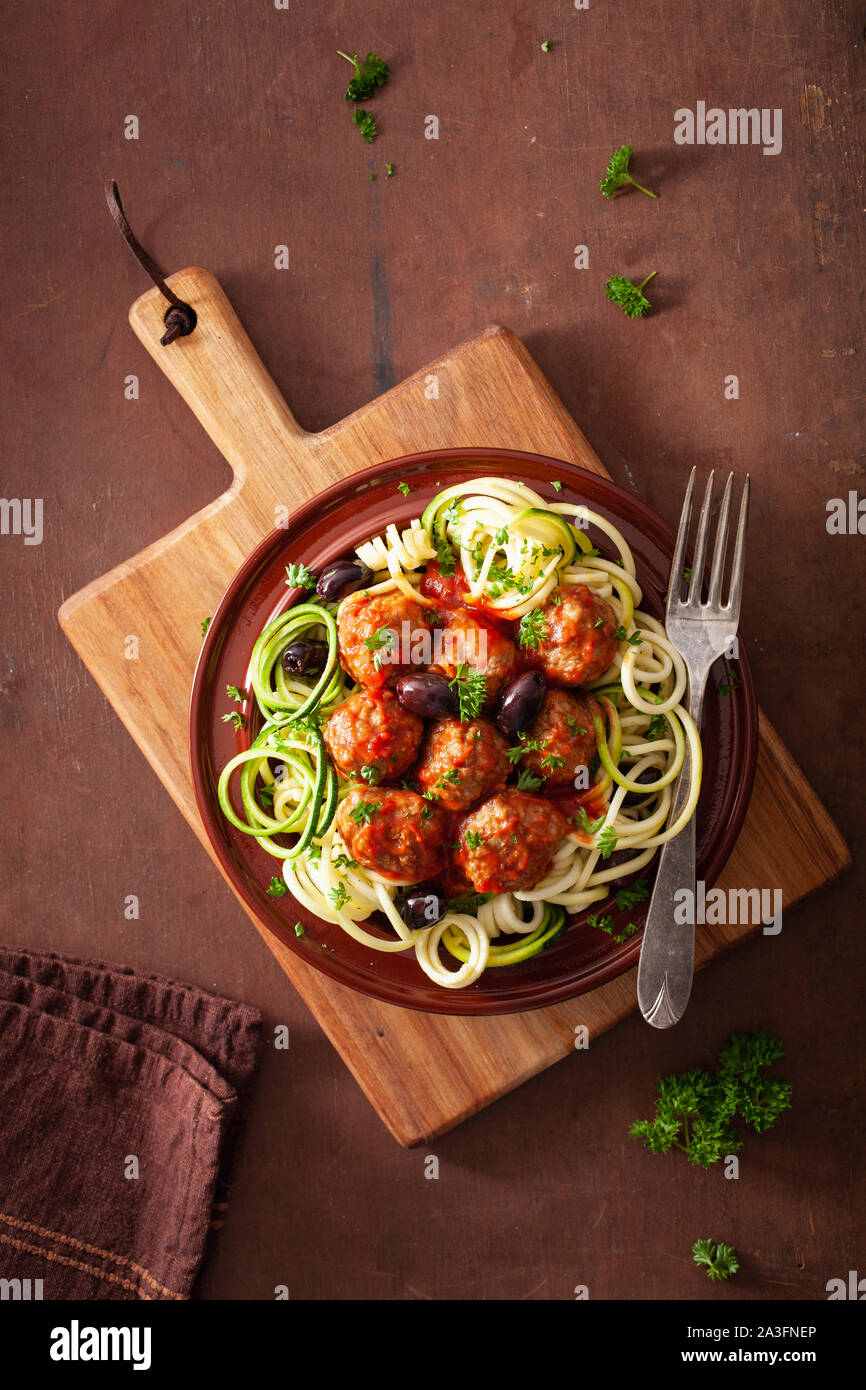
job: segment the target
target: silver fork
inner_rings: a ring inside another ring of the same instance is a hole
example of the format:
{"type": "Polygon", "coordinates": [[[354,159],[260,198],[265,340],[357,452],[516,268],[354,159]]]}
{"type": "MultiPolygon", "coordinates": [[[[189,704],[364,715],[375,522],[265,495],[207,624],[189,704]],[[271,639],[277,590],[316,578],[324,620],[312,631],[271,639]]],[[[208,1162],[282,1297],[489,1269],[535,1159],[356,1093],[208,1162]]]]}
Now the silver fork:
{"type": "MultiPolygon", "coordinates": [[[[732,565],[729,596],[725,605],[721,601],[733,476],[729,474],[720,505],[707,602],[701,602],[714,476],[711,471],[699,516],[692,568],[685,599],[680,599],[686,542],[690,527],[695,476],[693,469],[687,486],[671,568],[666,611],[666,635],[683,656],[689,676],[688,709],[700,731],[706,682],[711,666],[729,646],[736,634],[740,612],[750,485],[748,474],[743,488],[732,565]]],[[[683,1016],[691,993],[694,965],[694,912],[691,922],[680,924],[674,921],[674,894],[686,888],[695,902],[695,817],[679,835],[661,847],[655,884],[647,914],[638,969],[637,996],[644,1018],[657,1029],[671,1027],[683,1016]]],[[[673,823],[686,801],[692,778],[691,758],[687,746],[685,762],[674,791],[671,818],[673,823]]]]}

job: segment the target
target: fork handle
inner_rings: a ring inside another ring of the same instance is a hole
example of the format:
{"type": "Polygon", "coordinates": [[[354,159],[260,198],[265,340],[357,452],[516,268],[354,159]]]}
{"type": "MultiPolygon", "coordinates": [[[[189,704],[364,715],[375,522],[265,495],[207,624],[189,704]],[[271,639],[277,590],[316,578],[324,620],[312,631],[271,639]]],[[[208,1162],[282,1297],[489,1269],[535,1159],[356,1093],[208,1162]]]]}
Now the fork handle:
{"type": "MultiPolygon", "coordinates": [[[[676,838],[665,843],[660,852],[657,875],[647,914],[638,969],[637,998],[644,1019],[656,1028],[668,1028],[677,1023],[684,1013],[690,996],[694,970],[695,927],[693,909],[689,914],[691,921],[675,922],[675,893],[688,889],[694,907],[696,883],[696,845],[695,816],[676,838]]],[[[675,820],[686,801],[692,778],[691,756],[687,746],[684,765],[674,791],[670,823],[675,820]]],[[[690,712],[699,729],[706,679],[695,681],[690,671],[690,712]]]]}

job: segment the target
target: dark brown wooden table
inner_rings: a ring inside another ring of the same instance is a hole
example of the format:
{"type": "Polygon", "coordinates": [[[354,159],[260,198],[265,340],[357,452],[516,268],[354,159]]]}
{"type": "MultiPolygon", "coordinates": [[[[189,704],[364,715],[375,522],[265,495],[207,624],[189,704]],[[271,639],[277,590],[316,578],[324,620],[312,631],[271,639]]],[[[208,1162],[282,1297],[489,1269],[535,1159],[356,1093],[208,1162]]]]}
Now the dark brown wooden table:
{"type": "Polygon", "coordinates": [[[200,1289],[202,1298],[270,1299],[280,1283],[297,1299],[569,1299],[582,1283],[594,1298],[823,1299],[828,1278],[866,1269],[862,1199],[864,1055],[862,886],[855,873],[698,978],[685,1022],[663,1035],[634,1019],[435,1144],[440,1178],[425,1179],[425,1152],[397,1148],[224,886],[55,624],[60,600],[183,520],[226,486],[227,467],[127,329],[127,306],[146,286],[105,212],[103,182],[116,177],[137,233],[167,271],[200,262],[216,272],[302,425],[321,429],[492,320],[520,333],[616,479],[672,520],[688,467],[749,470],[755,483],[744,621],[762,703],[858,854],[862,837],[863,536],[827,534],[827,501],[863,490],[863,10],[852,3],[642,4],[441,0],[437,5],[176,3],[154,15],[109,3],[58,2],[9,14],[2,52],[6,180],[2,376],[6,408],[2,495],[45,499],[43,544],[0,535],[4,616],[0,672],[5,808],[2,839],[3,939],[151,967],[252,1002],[292,1032],[288,1052],[267,1048],[247,1126],[240,1183],[200,1289]],[[657,1073],[703,1064],[731,1033],[759,1026],[781,1035],[795,1104],[773,1132],[745,1144],[739,1181],[646,1153],[626,1135],[630,1120],[650,1113],[657,1073]],[[675,110],[698,105],[782,109],[783,150],[674,143],[675,110]],[[366,146],[341,95],[350,71],[334,51],[375,48],[392,64],[392,82],[373,102],[380,138],[366,146]],[[693,1266],[689,1247],[703,1234],[737,1245],[744,1269],[731,1286],[713,1287],[693,1266]],[[652,317],[632,323],[604,299],[606,278],[655,271],[652,317]],[[613,148],[633,142],[635,176],[660,194],[603,200],[597,183],[613,148]],[[289,246],[289,271],[274,270],[275,246],[289,246]],[[126,895],[140,897],[140,919],[124,918],[126,895]],[[589,247],[589,269],[573,268],[578,245],[589,247]],[[427,116],[439,117],[439,140],[424,138],[427,116]],[[124,138],[127,116],[138,116],[138,140],[124,138]],[[139,399],[124,398],[128,376],[139,377],[139,399]],[[739,378],[739,399],[725,399],[728,376],[739,378]]]}

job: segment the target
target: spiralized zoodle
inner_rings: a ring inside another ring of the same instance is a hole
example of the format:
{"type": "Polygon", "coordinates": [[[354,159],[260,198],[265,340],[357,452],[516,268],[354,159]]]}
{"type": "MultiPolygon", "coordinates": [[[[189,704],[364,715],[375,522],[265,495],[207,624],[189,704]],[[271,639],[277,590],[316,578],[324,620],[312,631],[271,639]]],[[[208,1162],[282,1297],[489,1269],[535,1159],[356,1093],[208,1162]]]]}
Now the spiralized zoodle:
{"type": "Polygon", "coordinates": [[[338,805],[356,785],[339,774],[328,757],[320,725],[353,694],[354,685],[340,665],[337,622],[341,606],[325,602],[298,602],[264,628],[253,649],[249,682],[262,724],[251,745],[229,760],[219,780],[219,801],[230,822],[282,863],[284,888],[315,917],[334,923],[363,946],[382,952],[414,951],[420,968],[444,989],[466,988],[487,969],[526,961],[561,933],[570,917],[609,898],[612,884],[648,868],[659,846],[678,835],[696,811],[701,775],[701,747],[697,730],[683,703],[688,673],[660,623],[641,609],[642,595],[631,550],[610,520],[576,503],[547,498],[508,479],[484,477],[440,491],[423,515],[401,531],[394,525],[357,548],[357,557],[372,573],[363,594],[374,596],[396,590],[422,604],[431,603],[418,588],[426,565],[439,561],[459,565],[466,587],[463,602],[510,622],[525,619],[558,592],[580,585],[611,606],[616,617],[617,652],[607,670],[584,686],[595,698],[596,770],[579,796],[595,815],[572,816],[541,880],[529,888],[453,902],[431,926],[409,927],[398,909],[401,882],[356,863],[335,822],[338,805]],[[321,643],[327,652],[318,676],[288,675],[280,661],[288,643],[300,639],[321,643]],[[674,788],[688,751],[691,769],[688,797],[674,822],[670,819],[674,788]],[[229,788],[236,773],[242,809],[235,810],[229,788]],[[601,555],[589,538],[596,531],[609,554],[601,555]],[[369,923],[376,913],[388,928],[369,923]]]}

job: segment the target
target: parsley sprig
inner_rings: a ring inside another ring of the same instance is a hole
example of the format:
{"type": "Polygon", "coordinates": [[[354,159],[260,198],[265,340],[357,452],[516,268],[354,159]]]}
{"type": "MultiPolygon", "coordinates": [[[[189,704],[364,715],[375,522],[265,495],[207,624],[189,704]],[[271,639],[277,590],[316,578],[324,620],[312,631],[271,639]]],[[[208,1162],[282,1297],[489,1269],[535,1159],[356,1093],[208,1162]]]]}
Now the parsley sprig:
{"type": "Polygon", "coordinates": [[[338,49],[337,54],[354,66],[354,76],[350,81],[345,94],[347,100],[355,103],[367,100],[374,94],[375,90],[386,83],[390,75],[388,65],[376,53],[368,53],[362,62],[356,51],[351,57],[346,53],[338,49]]]}
{"type": "Polygon", "coordinates": [[[449,682],[449,686],[456,689],[460,722],[467,722],[479,716],[487,698],[487,684],[485,676],[467,663],[461,663],[458,667],[455,675],[449,682]]]}
{"type": "Polygon", "coordinates": [[[538,790],[543,784],[543,778],[534,774],[528,768],[520,771],[517,781],[517,789],[523,791],[532,792],[538,790]]]}
{"type": "Polygon", "coordinates": [[[623,909],[631,909],[649,897],[649,890],[645,878],[639,878],[632,883],[616,891],[615,896],[618,908],[623,909]]]}
{"type": "Polygon", "coordinates": [[[349,813],[350,818],[359,826],[368,825],[372,818],[381,808],[381,803],[360,800],[357,804],[349,813]]]}
{"type": "Polygon", "coordinates": [[[709,1239],[697,1239],[692,1248],[694,1261],[700,1267],[704,1267],[708,1278],[714,1281],[725,1279],[736,1273],[740,1267],[736,1250],[732,1246],[722,1243],[716,1243],[709,1239]]]}
{"type": "Polygon", "coordinates": [[[650,302],[643,293],[643,287],[658,273],[654,270],[637,287],[629,278],[619,275],[613,277],[606,283],[606,294],[608,299],[619,306],[628,317],[635,318],[645,316],[651,309],[650,302]]]}
{"type": "Polygon", "coordinates": [[[541,640],[546,636],[546,631],[542,609],[532,609],[521,618],[518,638],[520,646],[524,648],[537,649],[541,640]]]}
{"type": "Polygon", "coordinates": [[[761,1030],[745,1035],[735,1035],[721,1050],[714,1075],[699,1069],[659,1079],[655,1119],[634,1122],[629,1130],[632,1137],[641,1138],[652,1153],[665,1153],[674,1147],[681,1148],[690,1162],[707,1167],[742,1148],[742,1137],[732,1121],[738,1116],[758,1134],[771,1127],[790,1104],[791,1085],[782,1079],[762,1074],[784,1054],[778,1039],[761,1030]]]}
{"type": "Polygon", "coordinates": [[[286,567],[286,583],[290,588],[311,589],[316,587],[317,577],[303,564],[292,564],[286,567]]]}
{"type": "Polygon", "coordinates": [[[657,195],[636,182],[629,173],[629,162],[634,149],[631,145],[623,145],[611,155],[605,174],[600,181],[600,186],[603,196],[610,197],[627,184],[631,184],[652,198],[656,199],[657,195]]]}
{"type": "Polygon", "coordinates": [[[377,137],[378,131],[375,119],[371,113],[363,108],[357,107],[352,113],[352,122],[359,127],[362,137],[367,143],[373,143],[377,137]]]}

